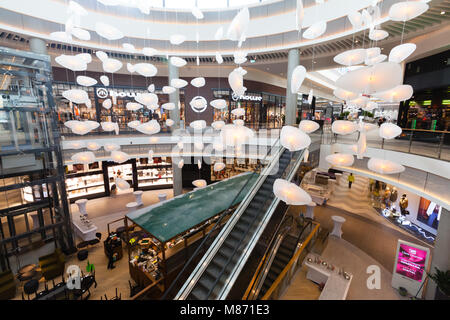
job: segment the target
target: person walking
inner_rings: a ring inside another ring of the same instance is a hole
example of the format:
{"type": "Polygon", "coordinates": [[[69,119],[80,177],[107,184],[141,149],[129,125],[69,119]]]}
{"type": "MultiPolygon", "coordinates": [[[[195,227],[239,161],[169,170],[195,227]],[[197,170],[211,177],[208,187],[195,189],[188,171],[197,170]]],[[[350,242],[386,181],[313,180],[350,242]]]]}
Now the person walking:
{"type": "Polygon", "coordinates": [[[352,183],[353,183],[355,179],[352,173],[351,172],[349,176],[348,177],[349,187],[351,190],[352,183]]]}

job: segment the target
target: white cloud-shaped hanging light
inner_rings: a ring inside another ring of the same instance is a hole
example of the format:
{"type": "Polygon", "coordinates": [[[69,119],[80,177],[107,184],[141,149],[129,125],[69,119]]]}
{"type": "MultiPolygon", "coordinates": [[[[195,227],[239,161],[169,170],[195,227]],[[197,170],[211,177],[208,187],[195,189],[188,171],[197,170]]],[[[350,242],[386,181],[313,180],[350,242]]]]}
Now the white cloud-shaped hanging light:
{"type": "Polygon", "coordinates": [[[66,149],[80,149],[85,147],[85,143],[81,141],[70,141],[65,145],[66,147],[66,149]]]}
{"type": "Polygon", "coordinates": [[[249,11],[247,7],[241,9],[233,19],[228,28],[227,33],[227,39],[234,41],[239,41],[239,45],[246,39],[246,35],[250,20],[250,16],[249,11]]]}
{"type": "Polygon", "coordinates": [[[175,108],[175,103],[170,102],[168,103],[161,104],[163,105],[161,106],[163,109],[170,110],[174,110],[175,108]]]}
{"type": "Polygon", "coordinates": [[[104,60],[103,59],[102,66],[104,71],[108,73],[114,73],[118,71],[122,68],[123,64],[122,62],[116,59],[109,58],[104,60]]]}
{"type": "Polygon", "coordinates": [[[369,33],[369,39],[373,41],[379,41],[384,39],[388,37],[389,35],[389,33],[384,30],[378,29],[372,29],[369,33]]]}
{"type": "Polygon", "coordinates": [[[366,58],[369,59],[373,58],[381,54],[381,49],[378,47],[374,47],[366,49],[366,58]]]}
{"type": "Polygon", "coordinates": [[[226,100],[222,99],[215,99],[210,102],[210,105],[214,108],[219,109],[223,109],[227,107],[227,104],[226,100]]]}
{"type": "Polygon", "coordinates": [[[174,123],[174,120],[170,119],[167,119],[165,123],[166,123],[166,126],[170,127],[174,125],[175,121],[174,123]]]}
{"type": "Polygon", "coordinates": [[[228,79],[228,81],[231,88],[237,95],[242,95],[245,91],[243,85],[243,77],[241,73],[235,70],[234,70],[229,74],[228,79]]]}
{"type": "Polygon", "coordinates": [[[202,165],[202,161],[200,160],[198,160],[197,163],[199,169],[201,169],[202,165]]]}
{"type": "Polygon", "coordinates": [[[364,107],[363,105],[362,109],[365,111],[372,112],[373,110],[378,108],[378,104],[377,103],[372,101],[368,101],[364,107]]]}
{"type": "Polygon", "coordinates": [[[131,158],[130,157],[127,153],[120,151],[119,151],[116,150],[111,152],[111,158],[114,162],[118,163],[122,163],[127,161],[131,158]]]}
{"type": "Polygon", "coordinates": [[[301,188],[295,184],[283,179],[276,179],[273,185],[273,191],[276,197],[282,201],[289,205],[305,205],[311,203],[312,199],[310,195],[305,191],[301,188]]]}
{"type": "Polygon", "coordinates": [[[159,132],[160,132],[161,127],[157,120],[153,119],[148,122],[141,124],[137,127],[136,126],[136,130],[145,134],[152,135],[150,134],[155,134],[159,132]]]}
{"type": "Polygon", "coordinates": [[[401,66],[399,64],[390,62],[383,62],[372,66],[365,67],[352,71],[348,72],[340,77],[336,82],[336,86],[349,91],[364,94],[372,94],[378,91],[382,91],[387,90],[401,84],[403,80],[403,74],[401,66]]]}
{"type": "Polygon", "coordinates": [[[117,177],[116,179],[115,177],[115,184],[117,188],[117,189],[122,190],[128,190],[130,188],[130,184],[125,180],[121,178],[117,177]]]}
{"type": "Polygon", "coordinates": [[[380,137],[384,138],[385,139],[392,139],[398,136],[402,133],[402,129],[399,126],[392,123],[384,123],[380,126],[379,133],[380,137]]]}
{"type": "Polygon", "coordinates": [[[102,22],[97,22],[95,25],[95,30],[97,34],[104,38],[108,40],[118,40],[124,37],[124,35],[120,30],[113,26],[102,22]]]}
{"type": "Polygon", "coordinates": [[[174,45],[178,45],[182,43],[186,40],[186,36],[179,34],[174,34],[176,35],[171,35],[169,39],[170,43],[174,45]]]}
{"type": "Polygon", "coordinates": [[[291,126],[283,126],[280,135],[280,142],[283,147],[287,148],[290,152],[301,150],[307,148],[311,143],[311,138],[305,133],[298,128],[291,126]]]}
{"type": "Polygon", "coordinates": [[[170,94],[176,91],[176,88],[175,88],[171,86],[163,86],[162,91],[165,94],[170,94]]]}
{"type": "Polygon", "coordinates": [[[58,31],[60,32],[54,32],[50,33],[50,37],[52,40],[64,42],[70,42],[72,41],[72,37],[71,34],[69,34],[63,31],[58,31]]]}
{"type": "Polygon", "coordinates": [[[200,88],[198,87],[203,87],[205,84],[205,78],[203,77],[198,77],[191,80],[191,85],[193,85],[195,87],[200,88]]]}
{"type": "Polygon", "coordinates": [[[235,119],[237,120],[233,120],[233,123],[236,125],[240,126],[244,126],[245,123],[244,120],[240,119],[235,119]]]}
{"type": "Polygon", "coordinates": [[[148,109],[149,109],[153,111],[154,111],[160,108],[160,106],[156,104],[148,106],[147,105],[148,109]]]}
{"type": "Polygon", "coordinates": [[[149,56],[150,57],[156,55],[158,52],[158,50],[154,48],[148,47],[144,47],[142,50],[142,51],[145,56],[149,56]]]}
{"type": "Polygon", "coordinates": [[[220,64],[224,63],[223,62],[223,59],[222,55],[218,52],[216,52],[216,55],[215,55],[217,63],[220,64]]]}
{"type": "Polygon", "coordinates": [[[352,100],[348,101],[348,105],[353,106],[360,108],[365,107],[367,103],[369,100],[369,98],[365,96],[360,96],[352,100]]]}
{"type": "Polygon", "coordinates": [[[345,90],[340,88],[336,88],[333,92],[334,95],[340,99],[346,101],[355,99],[359,96],[358,93],[353,92],[345,90]]]}
{"type": "Polygon", "coordinates": [[[377,64],[382,62],[386,60],[387,58],[387,56],[383,54],[380,54],[374,57],[365,59],[364,63],[369,66],[377,64]]]}
{"type": "Polygon", "coordinates": [[[220,130],[225,126],[225,122],[223,121],[214,121],[211,125],[211,127],[215,130],[220,130]]]}
{"type": "Polygon", "coordinates": [[[155,85],[154,84],[150,84],[147,89],[150,93],[154,93],[155,89],[155,85]]]}
{"type": "Polygon", "coordinates": [[[254,136],[254,132],[250,129],[246,127],[233,124],[226,124],[222,129],[220,133],[221,142],[225,146],[229,146],[236,147],[241,145],[245,143],[254,136]]]}
{"type": "Polygon", "coordinates": [[[87,41],[91,40],[91,36],[89,32],[90,31],[85,30],[81,28],[74,27],[71,31],[71,34],[77,38],[81,40],[87,41]]]}
{"type": "Polygon", "coordinates": [[[157,105],[158,103],[158,97],[156,94],[152,93],[138,93],[135,98],[135,100],[143,105],[148,106],[157,105]]]}
{"type": "Polygon", "coordinates": [[[107,132],[114,131],[117,133],[115,134],[119,134],[119,128],[117,123],[113,122],[101,122],[101,126],[103,130],[107,132]]]}
{"type": "Polygon", "coordinates": [[[71,89],[62,92],[62,96],[73,103],[79,104],[83,104],[87,102],[89,99],[87,92],[83,90],[79,89],[71,89]]]}
{"type": "Polygon", "coordinates": [[[337,120],[333,122],[332,127],[332,132],[338,134],[344,135],[351,134],[357,131],[358,127],[356,123],[350,121],[344,120],[337,120]]]}
{"type": "Polygon", "coordinates": [[[358,130],[361,131],[368,132],[370,131],[377,130],[379,127],[375,124],[364,122],[363,122],[359,124],[359,126],[358,130]]]}
{"type": "Polygon", "coordinates": [[[201,96],[196,96],[189,103],[193,111],[200,113],[206,110],[207,106],[207,102],[205,98],[201,96]]]}
{"type": "Polygon", "coordinates": [[[420,1],[406,1],[402,2],[396,3],[391,6],[389,13],[389,18],[394,21],[399,21],[404,22],[412,19],[424,13],[429,9],[429,5],[424,2],[420,1]]]}
{"type": "Polygon", "coordinates": [[[112,107],[112,103],[111,99],[107,99],[102,102],[102,107],[106,109],[110,109],[112,107]]]}
{"type": "Polygon", "coordinates": [[[204,16],[201,10],[196,6],[194,6],[191,11],[193,15],[196,19],[200,19],[199,20],[204,18],[204,16]]]}
{"type": "Polygon", "coordinates": [[[396,63],[400,63],[410,56],[416,49],[416,44],[412,43],[403,43],[405,44],[398,45],[393,48],[390,52],[389,57],[389,61],[392,62],[396,63]]]}
{"type": "Polygon", "coordinates": [[[213,171],[218,172],[218,171],[222,171],[225,167],[226,165],[222,162],[216,162],[213,167],[213,171]]]}
{"type": "Polygon", "coordinates": [[[354,29],[358,29],[362,27],[363,20],[362,17],[361,13],[358,12],[358,11],[354,11],[350,13],[347,16],[350,22],[354,29]]]}
{"type": "Polygon", "coordinates": [[[73,71],[83,71],[87,70],[87,64],[85,60],[78,56],[64,55],[64,54],[55,58],[55,61],[63,67],[73,71]]]}
{"type": "Polygon", "coordinates": [[[139,74],[145,77],[152,77],[156,75],[158,70],[157,69],[153,64],[147,63],[139,63],[135,65],[134,66],[134,70],[139,74]]]}
{"type": "Polygon", "coordinates": [[[137,70],[135,70],[135,66],[130,63],[127,63],[126,68],[127,66],[127,71],[131,73],[133,73],[137,70]]]}
{"type": "Polygon", "coordinates": [[[200,130],[206,128],[206,121],[204,120],[197,120],[195,121],[194,121],[190,123],[190,127],[196,130],[200,130]]]}
{"type": "Polygon", "coordinates": [[[96,158],[93,152],[89,151],[85,151],[87,152],[78,152],[71,156],[71,159],[74,163],[79,164],[88,164],[92,163],[96,161],[96,158]]]}
{"type": "Polygon", "coordinates": [[[97,57],[100,61],[104,61],[104,60],[108,59],[108,55],[103,51],[99,50],[95,52],[95,53],[97,57]]]}
{"type": "Polygon", "coordinates": [[[173,66],[178,67],[182,67],[186,65],[187,63],[188,62],[184,59],[179,57],[175,57],[174,55],[174,57],[170,57],[170,62],[173,66]]]}
{"type": "Polygon", "coordinates": [[[80,5],[74,1],[71,0],[70,2],[69,0],[68,13],[72,13],[79,16],[86,16],[88,13],[86,9],[85,9],[80,5]]]}
{"type": "Polygon", "coordinates": [[[336,153],[334,154],[328,155],[325,160],[331,164],[335,166],[344,166],[349,167],[347,166],[352,166],[354,162],[354,156],[350,154],[336,153]]]}
{"type": "Polygon", "coordinates": [[[236,108],[232,110],[231,113],[237,117],[245,116],[245,112],[246,113],[244,108],[236,108]]]}
{"type": "Polygon", "coordinates": [[[291,78],[291,93],[295,94],[299,92],[301,86],[306,76],[306,70],[304,66],[300,65],[296,67],[295,67],[292,73],[291,78]]]}
{"type": "Polygon", "coordinates": [[[90,141],[86,143],[86,148],[92,151],[94,151],[98,150],[103,146],[98,143],[94,141],[90,141]]]}
{"type": "Polygon", "coordinates": [[[178,163],[177,165],[180,170],[184,165],[184,161],[182,158],[178,163]]]}
{"type": "Polygon", "coordinates": [[[387,102],[399,102],[407,100],[411,98],[413,94],[413,87],[410,85],[400,85],[398,86],[397,86],[392,89],[386,91],[375,93],[374,96],[387,102]]]}
{"type": "Polygon", "coordinates": [[[75,55],[80,58],[88,64],[92,62],[92,56],[88,53],[82,53],[75,55]]]}
{"type": "Polygon", "coordinates": [[[79,85],[88,87],[97,84],[97,80],[93,78],[87,76],[83,76],[79,75],[81,76],[77,76],[76,81],[79,85]]]}
{"type": "Polygon", "coordinates": [[[179,89],[185,87],[188,83],[187,81],[182,79],[177,78],[175,79],[171,79],[170,85],[175,88],[179,89]]]}
{"type": "Polygon", "coordinates": [[[126,110],[131,111],[137,111],[143,108],[144,107],[140,104],[135,102],[128,102],[126,105],[126,110]]]}
{"type": "Polygon", "coordinates": [[[109,83],[109,79],[106,75],[102,75],[100,78],[100,80],[104,86],[109,86],[110,82],[109,83]]]}
{"type": "Polygon", "coordinates": [[[361,131],[360,134],[357,144],[356,143],[357,149],[356,153],[358,159],[363,159],[363,156],[364,154],[367,150],[367,140],[365,131],[361,131]]]}
{"type": "Polygon", "coordinates": [[[310,26],[303,34],[303,37],[310,40],[315,39],[319,37],[325,33],[327,25],[327,22],[325,21],[319,21],[310,26]]]}
{"type": "Polygon", "coordinates": [[[299,124],[299,129],[305,133],[311,133],[319,129],[320,127],[320,126],[317,122],[310,120],[301,120],[299,124]]]}
{"type": "Polygon", "coordinates": [[[405,167],[400,164],[396,163],[392,161],[376,158],[370,158],[367,164],[369,170],[382,174],[393,174],[400,173],[404,171],[405,171],[405,167]]]}
{"type": "Polygon", "coordinates": [[[138,120],[135,120],[130,122],[126,125],[131,128],[135,129],[142,123],[138,120]]]}
{"type": "Polygon", "coordinates": [[[104,146],[104,150],[108,152],[116,151],[120,149],[120,145],[119,145],[115,143],[106,143],[104,146]]]}
{"type": "Polygon", "coordinates": [[[363,63],[366,58],[366,50],[364,49],[355,49],[351,50],[345,51],[335,56],[333,60],[337,63],[343,65],[347,66],[351,66],[363,63]]]}
{"type": "Polygon", "coordinates": [[[198,188],[202,188],[207,186],[207,184],[206,180],[202,179],[197,179],[192,182],[193,185],[198,188]]]}

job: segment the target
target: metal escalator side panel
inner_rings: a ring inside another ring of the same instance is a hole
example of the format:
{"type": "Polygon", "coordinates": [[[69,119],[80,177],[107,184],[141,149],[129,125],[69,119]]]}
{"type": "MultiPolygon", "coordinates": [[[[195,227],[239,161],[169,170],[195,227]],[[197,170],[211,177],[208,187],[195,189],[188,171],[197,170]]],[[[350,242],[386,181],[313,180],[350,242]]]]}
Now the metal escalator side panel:
{"type": "Polygon", "coordinates": [[[278,161],[285,149],[283,147],[279,147],[278,151],[274,155],[270,164],[263,170],[252,188],[247,195],[241,202],[230,219],[229,219],[205,254],[203,256],[198,264],[175,297],[174,300],[182,300],[186,299],[205,270],[218,251],[229,234],[233,229],[235,224],[239,221],[240,218],[253,199],[259,189],[269,175],[278,164],[278,161]]]}
{"type": "MultiPolygon", "coordinates": [[[[265,214],[258,227],[248,243],[247,247],[242,251],[246,253],[242,257],[239,262],[234,268],[231,275],[226,282],[228,284],[221,291],[217,298],[220,300],[224,300],[227,296],[238,276],[240,272],[244,266],[248,258],[255,246],[260,236],[266,227],[275,209],[280,201],[279,199],[275,197],[265,214]]],[[[291,181],[301,164],[304,154],[304,150],[302,150],[298,156],[298,158],[294,160],[293,166],[290,170],[286,180],[291,181]]],[[[293,151],[291,154],[291,161],[293,158],[295,153],[293,151]]],[[[288,169],[289,166],[285,168],[288,169]]]]}

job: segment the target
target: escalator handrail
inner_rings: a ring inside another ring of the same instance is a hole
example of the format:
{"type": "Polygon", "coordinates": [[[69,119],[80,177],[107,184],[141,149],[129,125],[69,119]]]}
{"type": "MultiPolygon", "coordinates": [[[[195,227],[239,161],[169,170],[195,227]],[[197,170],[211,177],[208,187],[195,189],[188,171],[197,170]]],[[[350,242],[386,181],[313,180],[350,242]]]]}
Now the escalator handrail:
{"type": "MultiPolygon", "coordinates": [[[[270,147],[265,157],[261,160],[259,164],[255,169],[255,171],[250,174],[246,182],[239,191],[231,202],[229,206],[220,216],[206,236],[205,236],[200,244],[188,260],[184,265],[182,269],[178,274],[171,284],[164,293],[160,300],[166,299],[168,295],[179,280],[181,276],[199,253],[200,251],[211,236],[211,235],[217,228],[220,224],[224,217],[228,215],[232,210],[233,204],[241,193],[244,190],[260,168],[261,168],[266,161],[268,157],[271,153],[274,147],[279,145],[280,138],[278,138],[270,147]]],[[[242,204],[247,197],[245,197],[241,203],[242,204]]]]}
{"type": "MultiPolygon", "coordinates": [[[[247,194],[236,209],[233,215],[223,228],[212,245],[211,245],[185,283],[176,296],[175,299],[183,299],[187,297],[197,282],[212,259],[220,248],[223,242],[243,213],[264,181],[265,179],[271,171],[275,163],[274,159],[279,159],[284,151],[284,147],[280,146],[279,150],[275,154],[270,164],[263,170],[255,183],[254,183],[252,188],[247,194]]],[[[271,146],[271,150],[278,143],[279,139],[271,146]]],[[[242,188],[238,194],[243,190],[242,188]]]]}
{"type": "Polygon", "coordinates": [[[247,290],[248,294],[244,295],[244,298],[251,296],[257,296],[259,292],[260,288],[258,288],[260,282],[264,282],[265,277],[264,272],[267,268],[269,263],[270,263],[269,268],[271,264],[271,262],[268,262],[269,258],[277,253],[279,246],[282,243],[276,244],[280,241],[276,240],[280,237],[282,242],[285,236],[290,230],[292,228],[293,216],[289,215],[279,224],[270,241],[266,251],[252,280],[251,284],[247,290]],[[291,224],[287,225],[280,231],[281,226],[285,225],[287,219],[291,219],[291,224]],[[256,284],[258,284],[256,289],[254,293],[251,293],[256,284]]]}
{"type": "MultiPolygon", "coordinates": [[[[259,239],[259,237],[264,230],[272,215],[279,203],[281,199],[274,197],[269,207],[266,211],[257,229],[253,234],[246,247],[243,251],[245,253],[237,263],[230,274],[229,278],[227,282],[227,286],[223,287],[218,296],[219,299],[225,297],[229,292],[234,283],[247,260],[251,252],[259,239]]],[[[301,150],[297,159],[295,160],[294,165],[290,170],[286,179],[287,181],[291,181],[298,170],[303,158],[304,154],[304,150],[301,150]]],[[[252,222],[252,224],[255,222],[258,216],[256,216],[252,222]]],[[[237,251],[239,246],[234,250],[237,251]]],[[[230,257],[227,262],[231,261],[230,257]]],[[[247,230],[246,235],[249,234],[247,230]]],[[[285,170],[290,166],[288,165],[285,170]]],[[[292,156],[293,154],[296,152],[292,152],[292,156]]],[[[283,152],[285,150],[283,147],[283,152]]],[[[235,253],[234,251],[233,257],[235,253]]]]}

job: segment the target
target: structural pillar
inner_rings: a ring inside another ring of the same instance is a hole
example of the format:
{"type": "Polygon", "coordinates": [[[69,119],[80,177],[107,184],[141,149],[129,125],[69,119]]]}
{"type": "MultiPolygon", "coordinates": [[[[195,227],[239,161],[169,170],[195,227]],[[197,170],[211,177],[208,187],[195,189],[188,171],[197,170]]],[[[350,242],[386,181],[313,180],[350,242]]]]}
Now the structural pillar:
{"type": "Polygon", "coordinates": [[[174,158],[172,158],[172,162],[173,182],[173,193],[174,197],[182,194],[182,169],[179,168],[177,163],[173,162],[174,158]]]}
{"type": "MultiPolygon", "coordinates": [[[[169,94],[169,102],[174,103],[175,105],[175,109],[170,111],[170,119],[174,120],[174,124],[172,127],[173,129],[180,128],[180,118],[179,99],[180,101],[179,93],[179,89],[176,89],[173,93],[169,94]]],[[[170,62],[169,60],[168,63],[168,67],[169,83],[170,86],[172,79],[176,79],[179,78],[179,72],[178,67],[173,66],[170,62]]]]}
{"type": "Polygon", "coordinates": [[[298,49],[290,49],[288,53],[288,64],[287,77],[286,100],[285,125],[296,125],[297,98],[297,93],[291,93],[291,79],[293,71],[299,64],[300,60],[300,54],[298,49]]]}
{"type": "Polygon", "coordinates": [[[47,48],[46,43],[44,40],[37,38],[30,38],[29,41],[30,51],[34,53],[47,55],[47,48]]]}
{"type": "MultiPolygon", "coordinates": [[[[442,208],[435,244],[432,257],[432,261],[429,273],[434,274],[435,272],[435,267],[444,272],[450,269],[450,211],[444,208],[442,208]]],[[[425,297],[427,300],[431,300],[435,299],[436,287],[437,287],[434,281],[428,278],[428,281],[425,297]]]]}

